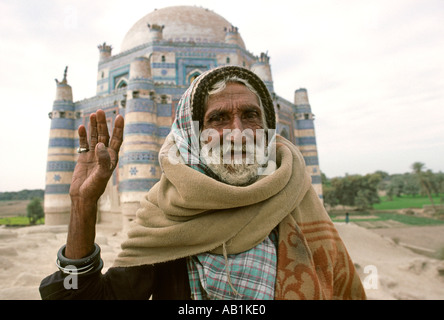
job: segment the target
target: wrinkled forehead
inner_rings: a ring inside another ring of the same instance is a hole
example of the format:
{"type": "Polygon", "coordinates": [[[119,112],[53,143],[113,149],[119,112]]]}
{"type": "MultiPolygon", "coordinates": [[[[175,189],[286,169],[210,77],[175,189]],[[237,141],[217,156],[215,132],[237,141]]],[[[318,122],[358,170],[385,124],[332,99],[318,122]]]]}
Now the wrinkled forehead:
{"type": "Polygon", "coordinates": [[[239,82],[243,84],[252,92],[256,94],[259,103],[264,115],[264,119],[267,128],[274,128],[276,123],[274,109],[272,100],[267,88],[261,79],[253,72],[244,68],[236,66],[222,66],[205,72],[195,78],[185,95],[185,99],[188,103],[181,106],[188,108],[193,121],[198,121],[201,125],[204,118],[206,103],[209,96],[223,90],[226,86],[227,82],[239,82]]]}
{"type": "Polygon", "coordinates": [[[267,127],[264,114],[265,112],[261,98],[257,92],[247,80],[237,77],[228,77],[215,83],[209,88],[204,104],[204,119],[209,107],[209,104],[221,107],[246,106],[258,107],[262,116],[263,127],[267,127]]]}
{"type": "Polygon", "coordinates": [[[204,109],[206,113],[210,105],[226,106],[243,105],[257,106],[263,113],[262,103],[260,102],[260,98],[256,92],[247,87],[244,83],[232,81],[228,81],[220,87],[214,87],[209,91],[205,101],[204,109]]]}

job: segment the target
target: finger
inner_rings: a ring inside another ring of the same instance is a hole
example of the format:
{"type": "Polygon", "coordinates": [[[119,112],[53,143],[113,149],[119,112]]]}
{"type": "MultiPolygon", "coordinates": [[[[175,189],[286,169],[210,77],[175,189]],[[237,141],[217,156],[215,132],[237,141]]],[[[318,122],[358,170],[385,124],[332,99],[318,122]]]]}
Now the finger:
{"type": "Polygon", "coordinates": [[[86,128],[82,125],[80,125],[78,129],[79,141],[79,146],[80,148],[84,148],[89,149],[87,134],[86,128]]]}
{"type": "Polygon", "coordinates": [[[96,114],[97,120],[98,141],[99,143],[103,143],[106,147],[108,147],[109,141],[109,134],[107,125],[105,112],[102,110],[98,110],[96,114]]]}
{"type": "Polygon", "coordinates": [[[94,113],[93,112],[90,116],[89,130],[90,134],[90,146],[91,148],[95,148],[97,144],[98,141],[97,126],[96,114],[94,113]]]}
{"type": "Polygon", "coordinates": [[[123,117],[120,115],[118,115],[115,120],[114,127],[112,135],[110,142],[110,148],[112,149],[118,154],[122,143],[123,141],[124,121],[123,117]]]}

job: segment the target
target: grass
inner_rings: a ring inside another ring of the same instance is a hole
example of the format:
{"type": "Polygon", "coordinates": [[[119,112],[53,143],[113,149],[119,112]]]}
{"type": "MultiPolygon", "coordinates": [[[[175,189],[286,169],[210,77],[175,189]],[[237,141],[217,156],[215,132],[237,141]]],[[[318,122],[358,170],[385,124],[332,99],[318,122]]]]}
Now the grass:
{"type": "MultiPolygon", "coordinates": [[[[0,225],[15,226],[29,226],[29,219],[25,216],[16,216],[12,217],[4,217],[0,218],[0,225]]],[[[37,223],[38,224],[44,224],[44,219],[40,219],[37,223]]]]}
{"type": "MultiPolygon", "coordinates": [[[[426,196],[407,196],[403,195],[399,197],[393,197],[393,200],[389,201],[386,196],[381,197],[381,203],[373,205],[374,210],[391,210],[411,208],[423,208],[424,205],[431,205],[430,199],[426,196]]],[[[440,204],[440,197],[443,197],[444,195],[437,196],[432,196],[433,200],[436,205],[440,204]]]]}
{"type": "Polygon", "coordinates": [[[392,220],[400,222],[404,224],[417,226],[436,225],[443,225],[444,221],[436,219],[424,217],[413,216],[401,214],[391,213],[375,213],[374,215],[378,216],[378,220],[392,220]]]}
{"type": "MultiPolygon", "coordinates": [[[[399,197],[394,197],[392,201],[387,200],[387,197],[381,197],[381,203],[373,205],[373,210],[366,212],[361,212],[351,211],[349,217],[351,221],[382,221],[393,220],[408,225],[419,226],[442,225],[444,224],[444,220],[403,214],[398,214],[395,212],[388,212],[386,211],[413,208],[423,208],[424,205],[430,205],[430,199],[426,196],[403,196],[399,197]]],[[[345,211],[331,214],[332,220],[336,222],[343,222],[344,220],[345,211]]],[[[436,205],[440,205],[440,198],[444,195],[436,196],[436,194],[433,198],[436,205]]]]}
{"type": "MultiPolygon", "coordinates": [[[[367,213],[361,214],[355,213],[349,215],[349,221],[353,222],[354,221],[358,222],[367,221],[386,221],[390,220],[399,222],[408,225],[419,226],[444,225],[444,220],[440,220],[431,218],[423,217],[413,216],[402,214],[382,212],[374,212],[370,215],[367,213]],[[368,216],[368,218],[365,217],[368,216]]],[[[331,215],[333,222],[344,222],[344,214],[336,216],[337,215],[331,215]]]]}

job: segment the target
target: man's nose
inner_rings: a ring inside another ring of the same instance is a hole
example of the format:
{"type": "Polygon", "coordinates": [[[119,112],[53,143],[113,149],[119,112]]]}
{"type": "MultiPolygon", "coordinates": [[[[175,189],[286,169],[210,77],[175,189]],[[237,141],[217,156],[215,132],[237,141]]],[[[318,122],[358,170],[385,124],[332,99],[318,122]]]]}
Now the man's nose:
{"type": "Polygon", "coordinates": [[[241,117],[235,116],[232,121],[231,126],[231,130],[239,129],[242,133],[243,129],[243,125],[241,117]]]}
{"type": "Polygon", "coordinates": [[[231,136],[231,141],[233,141],[238,140],[241,136],[242,138],[242,143],[244,143],[246,138],[245,137],[243,134],[243,129],[244,131],[242,120],[239,118],[241,117],[235,117],[232,122],[231,127],[231,133],[230,138],[231,136]]]}

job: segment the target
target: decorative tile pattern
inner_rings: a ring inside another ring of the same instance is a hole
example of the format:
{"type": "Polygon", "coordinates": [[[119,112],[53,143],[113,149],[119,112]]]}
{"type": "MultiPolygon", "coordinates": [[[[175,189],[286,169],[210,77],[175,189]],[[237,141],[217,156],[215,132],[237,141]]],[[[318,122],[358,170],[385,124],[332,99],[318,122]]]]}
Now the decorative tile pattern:
{"type": "Polygon", "coordinates": [[[131,176],[133,176],[137,175],[138,171],[136,167],[131,167],[129,171],[130,171],[131,176]]]}

